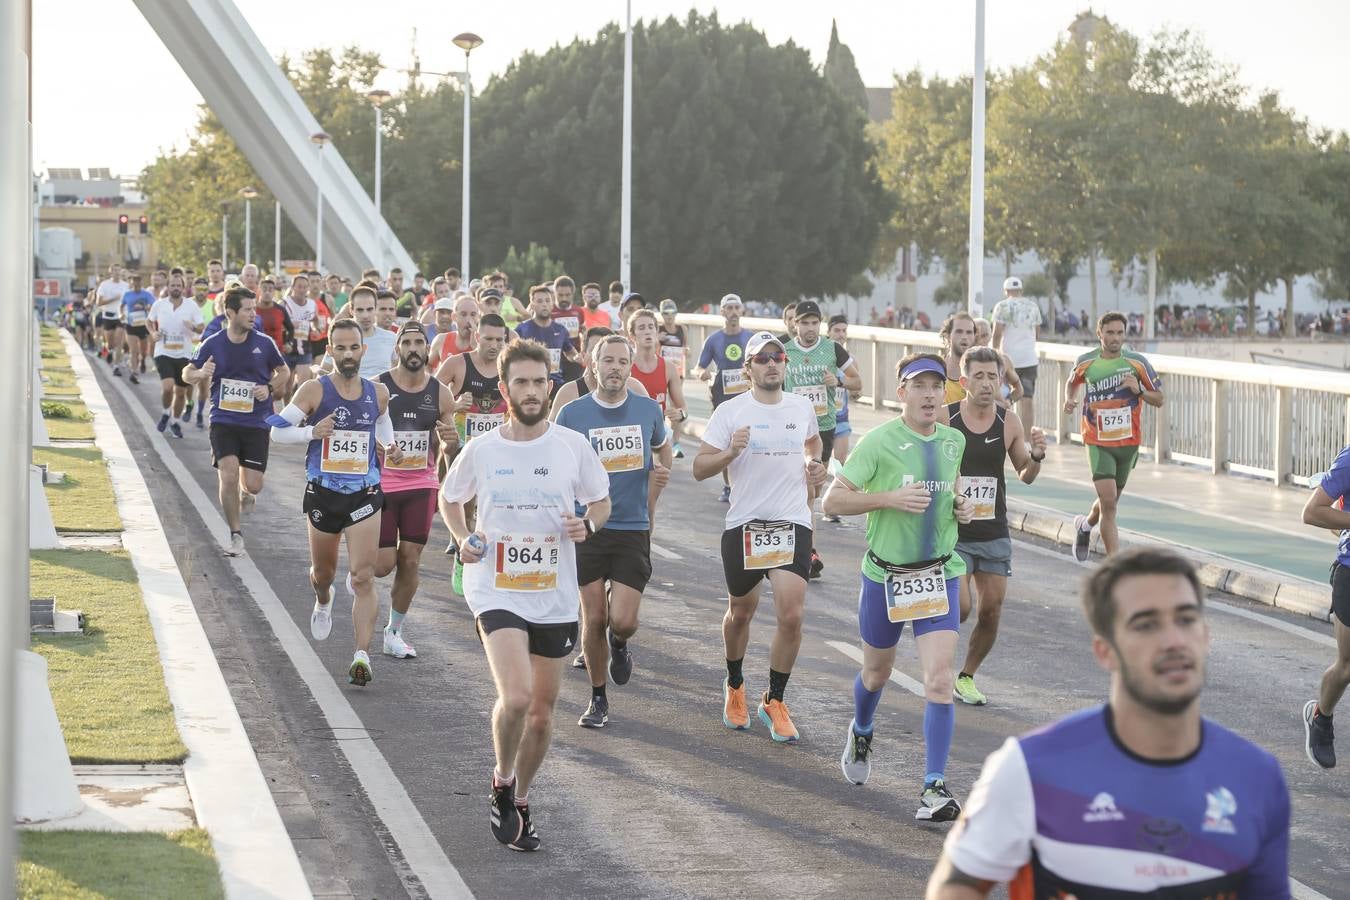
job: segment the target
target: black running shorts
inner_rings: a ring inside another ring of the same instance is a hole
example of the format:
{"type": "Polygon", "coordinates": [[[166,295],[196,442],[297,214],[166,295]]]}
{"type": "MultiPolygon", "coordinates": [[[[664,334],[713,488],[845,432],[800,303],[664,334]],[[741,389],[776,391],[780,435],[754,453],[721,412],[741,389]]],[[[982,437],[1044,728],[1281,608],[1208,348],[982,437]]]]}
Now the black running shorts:
{"type": "Polygon", "coordinates": [[[212,465],[218,468],[221,460],[230,457],[235,457],[241,467],[265,472],[270,448],[270,434],[268,428],[255,428],[213,421],[210,426],[209,436],[212,452],[212,465]]]}
{"type": "Polygon", "coordinates": [[[604,578],[642,592],[649,582],[652,572],[650,552],[650,531],[631,531],[602,528],[582,542],[575,545],[578,581],[581,587],[604,578]]]}
{"type": "Polygon", "coordinates": [[[379,485],[372,485],[349,494],[328,489],[315,482],[307,482],[302,508],[309,522],[315,529],[328,534],[339,534],[347,528],[363,521],[380,512],[384,504],[384,496],[379,485]]]}
{"type": "Polygon", "coordinates": [[[155,356],[154,360],[157,372],[161,381],[172,380],[177,387],[188,387],[187,383],[183,378],[183,372],[191,361],[190,359],[164,356],[155,356]]]}
{"type": "Polygon", "coordinates": [[[547,624],[532,623],[515,613],[501,609],[491,609],[477,616],[476,625],[480,641],[487,635],[504,628],[518,629],[527,633],[530,655],[554,659],[564,658],[578,646],[579,631],[578,622],[547,624]]]}
{"type": "Polygon", "coordinates": [[[145,339],[149,337],[148,327],[143,325],[138,326],[128,325],[126,329],[128,336],[136,338],[145,339]]]}
{"type": "Polygon", "coordinates": [[[1332,613],[1344,627],[1350,627],[1350,568],[1338,563],[1332,565],[1330,580],[1332,587],[1332,613]]]}
{"type": "MultiPolygon", "coordinates": [[[[721,551],[725,579],[730,595],[734,597],[747,596],[768,574],[771,569],[759,569],[745,570],[744,565],[744,525],[725,530],[721,542],[721,551]]],[[[812,541],[812,530],[804,525],[795,524],[794,555],[791,562],[776,568],[795,573],[805,581],[809,579],[812,541]]],[[[761,520],[756,520],[748,524],[768,524],[761,520]]]]}
{"type": "Polygon", "coordinates": [[[820,431],[819,436],[822,442],[822,455],[821,460],[824,465],[828,466],[831,461],[836,433],[836,429],[831,429],[827,431],[820,431]]]}

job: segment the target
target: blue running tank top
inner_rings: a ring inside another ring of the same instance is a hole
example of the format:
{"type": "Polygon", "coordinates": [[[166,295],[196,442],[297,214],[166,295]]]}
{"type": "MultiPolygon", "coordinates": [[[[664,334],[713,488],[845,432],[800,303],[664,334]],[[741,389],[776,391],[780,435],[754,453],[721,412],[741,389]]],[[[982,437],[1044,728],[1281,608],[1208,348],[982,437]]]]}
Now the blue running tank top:
{"type": "Polygon", "coordinates": [[[362,378],[362,396],[356,400],[348,400],[342,397],[329,376],[323,376],[319,379],[323,392],[319,406],[307,421],[314,424],[333,414],[334,430],[326,439],[309,441],[306,460],[307,480],[341,493],[353,493],[366,487],[380,483],[380,472],[376,457],[375,427],[379,414],[376,386],[372,381],[362,378]]]}

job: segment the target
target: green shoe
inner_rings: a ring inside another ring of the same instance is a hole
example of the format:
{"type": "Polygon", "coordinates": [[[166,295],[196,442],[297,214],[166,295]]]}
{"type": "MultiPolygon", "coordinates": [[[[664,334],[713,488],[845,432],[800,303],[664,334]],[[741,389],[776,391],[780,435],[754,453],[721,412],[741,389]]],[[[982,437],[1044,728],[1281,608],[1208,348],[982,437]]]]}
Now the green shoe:
{"type": "Polygon", "coordinates": [[[979,706],[987,704],[987,698],[975,685],[973,676],[961,674],[956,679],[953,692],[955,697],[965,704],[979,706]]]}
{"type": "Polygon", "coordinates": [[[452,575],[452,589],[455,594],[462,596],[464,595],[463,584],[463,577],[464,567],[462,562],[460,562],[457,555],[452,575]]]}

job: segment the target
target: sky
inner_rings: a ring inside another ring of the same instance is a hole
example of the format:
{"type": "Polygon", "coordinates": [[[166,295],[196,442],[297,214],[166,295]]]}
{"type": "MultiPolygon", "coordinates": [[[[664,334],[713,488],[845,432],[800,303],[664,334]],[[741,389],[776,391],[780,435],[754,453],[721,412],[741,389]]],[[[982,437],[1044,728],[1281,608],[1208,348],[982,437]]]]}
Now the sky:
{"type": "MultiPolygon", "coordinates": [[[[36,168],[108,166],[114,174],[135,175],[164,148],[183,147],[195,124],[200,95],[130,0],[35,0],[33,37],[34,161],[36,168]]],[[[302,0],[234,0],[274,58],[323,45],[338,48],[353,44],[378,52],[390,68],[410,68],[414,27],[423,71],[445,72],[462,66],[462,53],[449,42],[456,33],[474,31],[485,39],[473,56],[474,81],[504,70],[515,56],[594,34],[609,21],[622,20],[625,5],[617,0],[496,0],[474,3],[429,3],[424,0],[327,0],[322,5],[302,0]]],[[[1221,61],[1239,67],[1241,80],[1254,88],[1278,90],[1284,102],[1317,126],[1350,130],[1350,110],[1338,72],[1350,49],[1350,4],[1342,0],[1286,0],[1258,5],[1254,0],[1096,0],[1091,9],[1142,37],[1163,28],[1195,31],[1221,61]]],[[[831,4],[793,0],[631,0],[634,19],[683,18],[691,8],[718,14],[723,23],[750,21],[775,44],[792,40],[823,64],[833,16],[867,86],[888,86],[894,73],[914,69],[949,77],[973,71],[974,0],[835,0],[831,4]]],[[[1086,4],[1083,0],[994,0],[987,4],[986,59],[992,68],[1024,64],[1049,48],[1086,4]]],[[[387,87],[397,87],[407,76],[386,71],[387,87]]]]}

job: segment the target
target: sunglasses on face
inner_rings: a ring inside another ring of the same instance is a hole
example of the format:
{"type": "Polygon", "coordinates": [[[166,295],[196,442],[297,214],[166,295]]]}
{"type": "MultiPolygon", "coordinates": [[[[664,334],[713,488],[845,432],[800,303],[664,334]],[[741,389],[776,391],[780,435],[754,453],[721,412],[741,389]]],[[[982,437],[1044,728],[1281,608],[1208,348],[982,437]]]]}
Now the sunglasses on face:
{"type": "Polygon", "coordinates": [[[786,358],[786,352],[781,351],[765,351],[757,353],[751,357],[752,361],[759,364],[778,363],[784,362],[786,358]]]}

